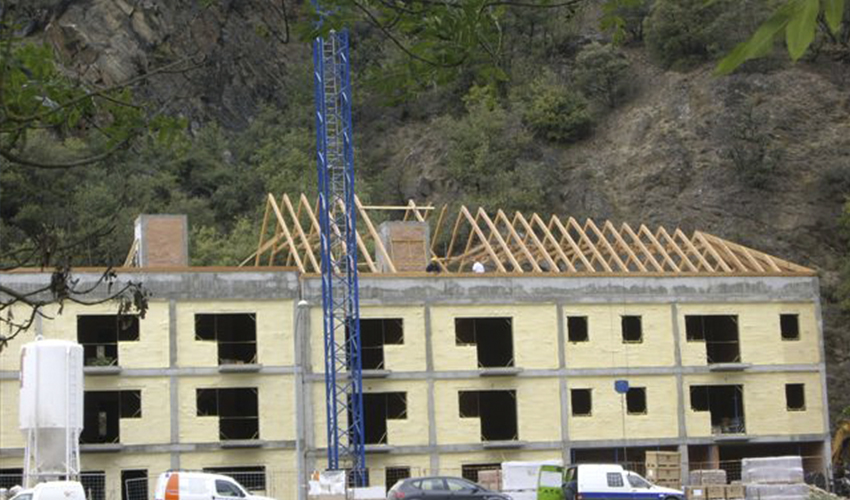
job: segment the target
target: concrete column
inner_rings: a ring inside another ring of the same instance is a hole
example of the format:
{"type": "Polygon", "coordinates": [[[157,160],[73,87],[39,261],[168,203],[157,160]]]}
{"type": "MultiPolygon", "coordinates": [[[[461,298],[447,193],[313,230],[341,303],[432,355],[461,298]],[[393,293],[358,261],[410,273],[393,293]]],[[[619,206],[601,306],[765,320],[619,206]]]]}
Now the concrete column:
{"type": "Polygon", "coordinates": [[[424,308],[426,363],[426,374],[428,387],[427,392],[428,428],[428,440],[430,452],[429,475],[435,475],[439,474],[440,461],[437,445],[437,429],[435,404],[435,388],[434,363],[431,318],[431,307],[427,303],[424,308]]]}
{"type": "Polygon", "coordinates": [[[678,435],[680,442],[679,447],[681,472],[683,484],[687,484],[687,480],[689,476],[689,462],[687,440],[687,434],[685,412],[688,406],[685,402],[686,395],[684,386],[679,324],[678,319],[678,308],[676,303],[671,303],[671,316],[674,347],[674,353],[677,393],[677,413],[678,435]]]}
{"type": "Polygon", "coordinates": [[[309,369],[311,361],[310,352],[310,307],[306,301],[302,300],[295,305],[293,334],[294,342],[294,360],[295,366],[294,383],[295,389],[296,457],[297,483],[297,500],[303,500],[307,499],[309,474],[312,468],[307,469],[307,451],[312,445],[312,405],[308,403],[312,392],[308,386],[305,392],[305,384],[309,384],[304,376],[304,372],[309,369]]]}
{"type": "Polygon", "coordinates": [[[169,349],[169,368],[171,372],[169,379],[170,417],[170,439],[172,450],[170,453],[170,467],[173,469],[180,469],[180,464],[179,441],[180,432],[179,431],[179,379],[176,374],[177,362],[177,317],[176,300],[172,299],[169,302],[169,329],[168,333],[169,349]]]}
{"type": "Polygon", "coordinates": [[[557,304],[556,308],[557,320],[558,361],[559,363],[559,386],[561,426],[561,439],[562,443],[561,450],[562,459],[564,464],[568,464],[571,460],[569,430],[569,404],[568,402],[569,394],[566,375],[564,375],[566,367],[566,355],[565,348],[566,344],[565,323],[563,304],[557,304]]]}

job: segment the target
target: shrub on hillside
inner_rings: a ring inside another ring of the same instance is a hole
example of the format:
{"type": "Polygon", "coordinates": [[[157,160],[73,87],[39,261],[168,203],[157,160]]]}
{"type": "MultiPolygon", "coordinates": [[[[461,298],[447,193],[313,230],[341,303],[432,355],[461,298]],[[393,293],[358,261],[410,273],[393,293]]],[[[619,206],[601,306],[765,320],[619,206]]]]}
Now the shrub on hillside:
{"type": "Polygon", "coordinates": [[[621,52],[612,46],[593,43],[584,48],[577,57],[574,78],[578,87],[585,96],[608,107],[614,107],[622,101],[626,94],[628,86],[629,63],[621,52]]]}
{"type": "Polygon", "coordinates": [[[656,0],[649,15],[644,22],[644,32],[646,44],[652,56],[665,67],[685,68],[706,60],[720,56],[751,35],[757,27],[771,13],[772,0],[718,0],[707,2],[703,0],[656,0]]]}
{"type": "Polygon", "coordinates": [[[577,141],[587,136],[592,131],[593,119],[589,110],[587,101],[578,93],[563,85],[549,84],[540,84],[535,86],[530,97],[530,101],[523,116],[524,120],[536,135],[549,141],[561,143],[569,143],[577,141]]]}

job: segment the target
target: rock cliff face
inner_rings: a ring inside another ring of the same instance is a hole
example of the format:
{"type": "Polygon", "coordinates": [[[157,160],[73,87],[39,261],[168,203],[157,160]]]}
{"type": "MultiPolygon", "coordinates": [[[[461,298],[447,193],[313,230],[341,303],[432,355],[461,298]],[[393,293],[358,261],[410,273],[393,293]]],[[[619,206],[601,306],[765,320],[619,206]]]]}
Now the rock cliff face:
{"type": "MultiPolygon", "coordinates": [[[[834,63],[809,63],[758,73],[742,73],[723,78],[713,77],[710,66],[687,73],[666,72],[645,61],[640,50],[629,53],[636,76],[632,100],[603,119],[591,138],[565,149],[540,145],[544,160],[559,166],[560,185],[554,213],[703,230],[820,270],[822,282],[830,395],[833,414],[850,403],[850,333],[836,299],[838,273],[847,248],[837,225],[845,197],[850,191],[850,68],[834,63]]],[[[192,0],[32,0],[29,14],[70,68],[100,86],[125,81],[177,62],[172,69],[146,80],[138,92],[154,105],[189,118],[194,125],[213,120],[228,129],[242,129],[263,102],[286,107],[288,88],[294,78],[304,78],[310,49],[306,44],[290,42],[283,3],[265,0],[219,0],[207,8],[192,0]]],[[[439,149],[425,123],[400,124],[393,137],[383,136],[398,164],[401,196],[438,198],[452,183],[441,174],[439,149]]]]}
{"type": "Polygon", "coordinates": [[[212,119],[228,129],[238,129],[245,126],[262,103],[285,105],[290,66],[310,49],[302,44],[290,43],[289,16],[283,9],[283,2],[259,0],[219,1],[206,8],[194,0],[176,0],[165,2],[150,0],[80,0],[42,1],[42,9],[33,12],[33,18],[47,18],[43,32],[69,69],[93,83],[108,86],[155,72],[154,76],[145,80],[137,92],[156,106],[169,112],[187,117],[194,126],[212,119]]]}

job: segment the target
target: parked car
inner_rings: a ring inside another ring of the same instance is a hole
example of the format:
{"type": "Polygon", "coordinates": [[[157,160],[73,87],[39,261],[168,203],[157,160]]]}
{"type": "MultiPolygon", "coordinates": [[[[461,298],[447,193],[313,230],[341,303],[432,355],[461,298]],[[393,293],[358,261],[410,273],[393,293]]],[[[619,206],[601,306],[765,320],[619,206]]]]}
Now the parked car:
{"type": "Polygon", "coordinates": [[[410,478],[399,481],[390,489],[387,495],[387,500],[511,500],[509,496],[489,490],[475,483],[462,478],[438,476],[440,477],[430,477],[410,478]]]}
{"type": "Polygon", "coordinates": [[[648,481],[638,474],[624,470],[622,466],[613,464],[581,464],[568,467],[563,475],[563,490],[565,500],[578,500],[607,499],[611,498],[635,500],[684,500],[683,491],[657,486],[648,481]]]}
{"type": "Polygon", "coordinates": [[[73,481],[51,481],[38,484],[33,488],[18,491],[10,500],[86,500],[84,490],[81,483],[73,481]]]}
{"type": "Polygon", "coordinates": [[[158,478],[154,496],[155,500],[228,500],[232,499],[245,500],[274,500],[269,498],[250,494],[245,488],[232,478],[224,475],[200,472],[180,471],[170,471],[161,474],[158,478]]]}

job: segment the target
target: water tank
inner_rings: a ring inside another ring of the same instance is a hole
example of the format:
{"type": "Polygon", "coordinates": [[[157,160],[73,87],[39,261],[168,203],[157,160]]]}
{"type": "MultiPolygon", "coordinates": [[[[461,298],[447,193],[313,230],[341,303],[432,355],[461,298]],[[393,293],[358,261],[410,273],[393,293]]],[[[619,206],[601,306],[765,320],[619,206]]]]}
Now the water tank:
{"type": "Polygon", "coordinates": [[[39,340],[22,346],[21,355],[19,418],[19,427],[26,437],[26,473],[28,477],[65,476],[78,472],[79,437],[83,427],[83,348],[77,343],[59,340],[39,340]]]}

